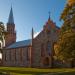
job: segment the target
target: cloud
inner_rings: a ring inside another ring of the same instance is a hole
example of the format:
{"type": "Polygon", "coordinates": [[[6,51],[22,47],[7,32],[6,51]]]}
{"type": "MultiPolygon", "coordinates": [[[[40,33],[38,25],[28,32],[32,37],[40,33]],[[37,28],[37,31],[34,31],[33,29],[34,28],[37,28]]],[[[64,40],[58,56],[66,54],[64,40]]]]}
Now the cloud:
{"type": "Polygon", "coordinates": [[[34,32],[34,38],[36,38],[40,32],[36,32],[35,34],[34,32]]]}

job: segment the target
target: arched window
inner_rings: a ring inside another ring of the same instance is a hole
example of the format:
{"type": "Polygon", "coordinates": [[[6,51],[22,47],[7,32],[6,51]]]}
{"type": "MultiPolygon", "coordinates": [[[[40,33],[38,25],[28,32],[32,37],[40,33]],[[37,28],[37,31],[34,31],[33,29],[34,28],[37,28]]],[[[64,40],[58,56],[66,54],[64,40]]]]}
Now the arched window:
{"type": "Polygon", "coordinates": [[[47,51],[48,55],[51,55],[51,44],[49,40],[47,43],[47,51]]]}
{"type": "Polygon", "coordinates": [[[9,59],[11,62],[11,50],[9,50],[9,59]]]}
{"type": "Polygon", "coordinates": [[[23,58],[23,49],[21,47],[20,52],[20,59],[22,62],[23,58]]]}
{"type": "Polygon", "coordinates": [[[28,46],[27,51],[27,55],[26,53],[27,61],[29,61],[30,57],[29,52],[30,50],[28,46]]]}
{"type": "Polygon", "coordinates": [[[14,49],[14,53],[15,57],[14,55],[15,61],[17,60],[16,54],[17,56],[16,49],[14,49]]]}
{"type": "Polygon", "coordinates": [[[42,44],[41,47],[41,56],[43,57],[45,54],[44,48],[44,44],[42,44]]]}
{"type": "Polygon", "coordinates": [[[47,56],[44,60],[44,64],[45,66],[49,66],[49,58],[47,56]]]}

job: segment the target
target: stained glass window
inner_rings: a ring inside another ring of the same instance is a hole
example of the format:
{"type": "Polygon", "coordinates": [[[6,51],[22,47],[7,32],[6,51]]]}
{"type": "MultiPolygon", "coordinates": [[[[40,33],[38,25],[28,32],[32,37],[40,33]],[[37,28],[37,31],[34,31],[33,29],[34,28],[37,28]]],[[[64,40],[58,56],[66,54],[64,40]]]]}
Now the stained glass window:
{"type": "Polygon", "coordinates": [[[51,54],[51,43],[49,42],[47,42],[47,52],[50,56],[51,54]]]}

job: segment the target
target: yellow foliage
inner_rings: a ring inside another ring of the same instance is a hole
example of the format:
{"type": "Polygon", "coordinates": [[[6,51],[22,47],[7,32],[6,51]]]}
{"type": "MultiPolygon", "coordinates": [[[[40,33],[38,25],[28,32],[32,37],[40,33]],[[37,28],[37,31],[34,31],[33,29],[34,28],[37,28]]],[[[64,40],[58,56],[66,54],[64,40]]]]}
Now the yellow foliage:
{"type": "Polygon", "coordinates": [[[58,54],[58,45],[56,44],[55,43],[54,48],[55,54],[58,54]]]}
{"type": "Polygon", "coordinates": [[[75,0],[68,0],[68,4],[70,5],[75,4],[75,0]]]}

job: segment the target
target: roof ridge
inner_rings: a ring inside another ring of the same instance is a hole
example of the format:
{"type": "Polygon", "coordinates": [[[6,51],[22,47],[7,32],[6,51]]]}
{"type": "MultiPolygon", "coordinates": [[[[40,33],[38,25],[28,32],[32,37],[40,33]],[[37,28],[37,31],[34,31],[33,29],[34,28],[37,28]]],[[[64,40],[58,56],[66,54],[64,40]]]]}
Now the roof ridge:
{"type": "Polygon", "coordinates": [[[20,41],[14,43],[8,47],[7,46],[7,50],[9,48],[15,48],[20,47],[27,46],[31,45],[31,39],[26,40],[20,41]]]}

